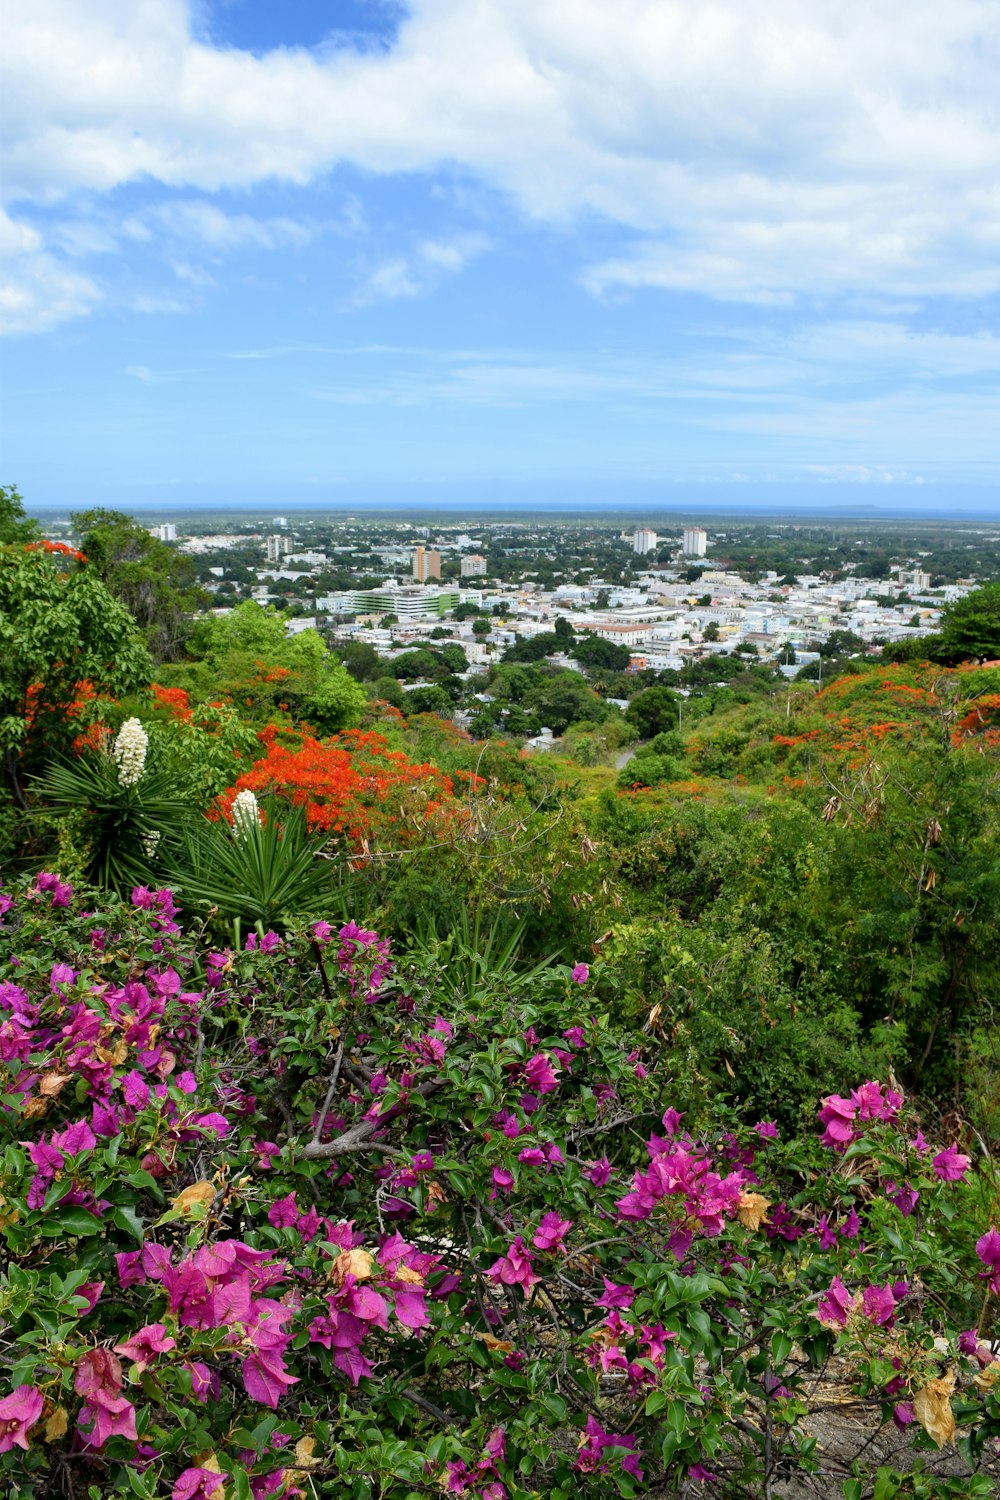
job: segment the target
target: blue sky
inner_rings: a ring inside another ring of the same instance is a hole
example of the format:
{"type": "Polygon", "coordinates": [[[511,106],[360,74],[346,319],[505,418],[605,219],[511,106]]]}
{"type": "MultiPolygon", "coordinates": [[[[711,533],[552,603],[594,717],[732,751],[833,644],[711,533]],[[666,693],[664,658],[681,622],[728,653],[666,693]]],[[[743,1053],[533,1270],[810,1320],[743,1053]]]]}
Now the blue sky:
{"type": "Polygon", "coordinates": [[[2,474],[35,505],[205,505],[602,503],[687,509],[741,503],[1000,511],[1000,4],[993,0],[481,0],[7,0],[3,70],[2,474]]]}

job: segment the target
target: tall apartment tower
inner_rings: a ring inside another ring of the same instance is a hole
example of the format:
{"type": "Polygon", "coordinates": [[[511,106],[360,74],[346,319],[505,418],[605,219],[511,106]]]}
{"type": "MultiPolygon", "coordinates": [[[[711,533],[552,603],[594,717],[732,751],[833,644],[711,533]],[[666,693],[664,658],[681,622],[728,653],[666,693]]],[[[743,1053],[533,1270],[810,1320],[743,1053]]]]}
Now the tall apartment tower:
{"type": "Polygon", "coordinates": [[[707,541],[707,533],[702,527],[685,527],[683,533],[683,552],[685,556],[692,556],[701,557],[706,555],[707,541]]]}
{"type": "Polygon", "coordinates": [[[655,530],[648,528],[636,528],[633,539],[633,547],[635,554],[646,555],[656,550],[658,540],[655,530]]]}
{"type": "Polygon", "coordinates": [[[159,540],[167,542],[176,541],[177,537],[176,525],[173,523],[165,523],[157,526],[153,529],[153,533],[159,540]]]}
{"type": "Polygon", "coordinates": [[[474,554],[462,556],[460,563],[460,577],[485,576],[487,564],[485,556],[474,554]]]}
{"type": "Polygon", "coordinates": [[[441,560],[439,551],[418,546],[414,549],[412,563],[412,577],[419,582],[425,582],[432,578],[441,579],[441,560]]]}
{"type": "Polygon", "coordinates": [[[290,555],[293,549],[293,539],[279,534],[272,534],[265,539],[266,558],[269,563],[276,563],[281,561],[283,557],[290,555]]]}

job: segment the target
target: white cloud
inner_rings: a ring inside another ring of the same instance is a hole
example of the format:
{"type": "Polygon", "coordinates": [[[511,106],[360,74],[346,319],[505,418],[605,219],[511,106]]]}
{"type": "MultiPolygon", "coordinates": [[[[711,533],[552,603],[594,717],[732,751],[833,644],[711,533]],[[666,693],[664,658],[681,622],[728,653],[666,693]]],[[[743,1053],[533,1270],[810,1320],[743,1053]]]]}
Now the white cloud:
{"type": "Polygon", "coordinates": [[[0,209],[0,259],[4,267],[0,282],[0,333],[16,334],[45,332],[70,319],[86,315],[101,298],[101,291],[94,281],[68,267],[44,249],[40,235],[28,227],[13,220],[0,209]]]}
{"type": "Polygon", "coordinates": [[[416,297],[428,293],[446,275],[459,273],[472,261],[489,248],[490,242],[485,235],[470,232],[450,239],[422,240],[410,252],[384,259],[365,275],[351,299],[352,306],[364,306],[374,302],[416,297]]]}
{"type": "MultiPolygon", "coordinates": [[[[415,0],[387,51],[278,49],[263,56],[209,45],[193,36],[182,0],[8,0],[6,29],[6,174],[15,200],[46,203],[81,190],[98,194],[141,179],[208,193],[278,180],[304,185],[343,161],[377,173],[428,171],[455,165],[504,193],[535,219],[568,225],[598,215],[637,239],[584,271],[584,284],[597,295],[648,285],[736,300],[779,302],[804,296],[982,294],[1000,288],[1000,193],[1000,135],[995,124],[1000,71],[996,0],[616,0],[415,0]]],[[[294,245],[303,226],[222,212],[198,202],[170,207],[178,225],[213,247],[294,245]]],[[[406,296],[423,283],[412,255],[374,268],[371,295],[406,296]]]]}

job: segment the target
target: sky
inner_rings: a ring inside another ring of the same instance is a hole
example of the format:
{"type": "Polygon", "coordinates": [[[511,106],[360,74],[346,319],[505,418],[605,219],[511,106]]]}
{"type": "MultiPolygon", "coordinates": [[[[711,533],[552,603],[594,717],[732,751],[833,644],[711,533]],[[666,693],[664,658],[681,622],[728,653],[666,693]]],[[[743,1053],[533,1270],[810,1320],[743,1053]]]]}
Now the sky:
{"type": "Polygon", "coordinates": [[[0,482],[18,484],[30,508],[361,505],[731,507],[909,509],[933,516],[1000,511],[1000,0],[421,0],[5,0],[0,70],[0,259],[0,482]]]}

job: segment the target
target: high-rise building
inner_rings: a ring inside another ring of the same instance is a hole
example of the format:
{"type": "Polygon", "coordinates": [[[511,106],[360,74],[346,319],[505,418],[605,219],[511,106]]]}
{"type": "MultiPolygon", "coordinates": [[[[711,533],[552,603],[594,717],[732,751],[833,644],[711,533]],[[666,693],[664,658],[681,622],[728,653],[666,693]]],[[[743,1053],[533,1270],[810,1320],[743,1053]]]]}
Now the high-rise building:
{"type": "Polygon", "coordinates": [[[156,526],[152,530],[154,536],[161,541],[169,542],[177,540],[176,524],[172,523],[165,523],[156,526]]]}
{"type": "Polygon", "coordinates": [[[279,562],[283,557],[288,556],[292,553],[294,545],[293,539],[279,534],[273,534],[265,539],[266,558],[269,563],[279,562]]]}
{"type": "Polygon", "coordinates": [[[699,557],[706,555],[707,541],[707,533],[703,528],[694,526],[684,527],[683,536],[683,555],[699,557]]]}
{"type": "Polygon", "coordinates": [[[656,550],[658,540],[656,531],[649,528],[637,528],[634,533],[633,546],[635,554],[645,555],[656,550]]]}
{"type": "Polygon", "coordinates": [[[461,577],[485,576],[487,568],[485,556],[475,555],[462,556],[460,563],[460,571],[461,577]]]}
{"type": "Polygon", "coordinates": [[[441,563],[440,552],[436,550],[426,549],[422,546],[418,546],[414,549],[412,563],[412,577],[419,582],[425,582],[432,578],[441,579],[441,563]]]}

